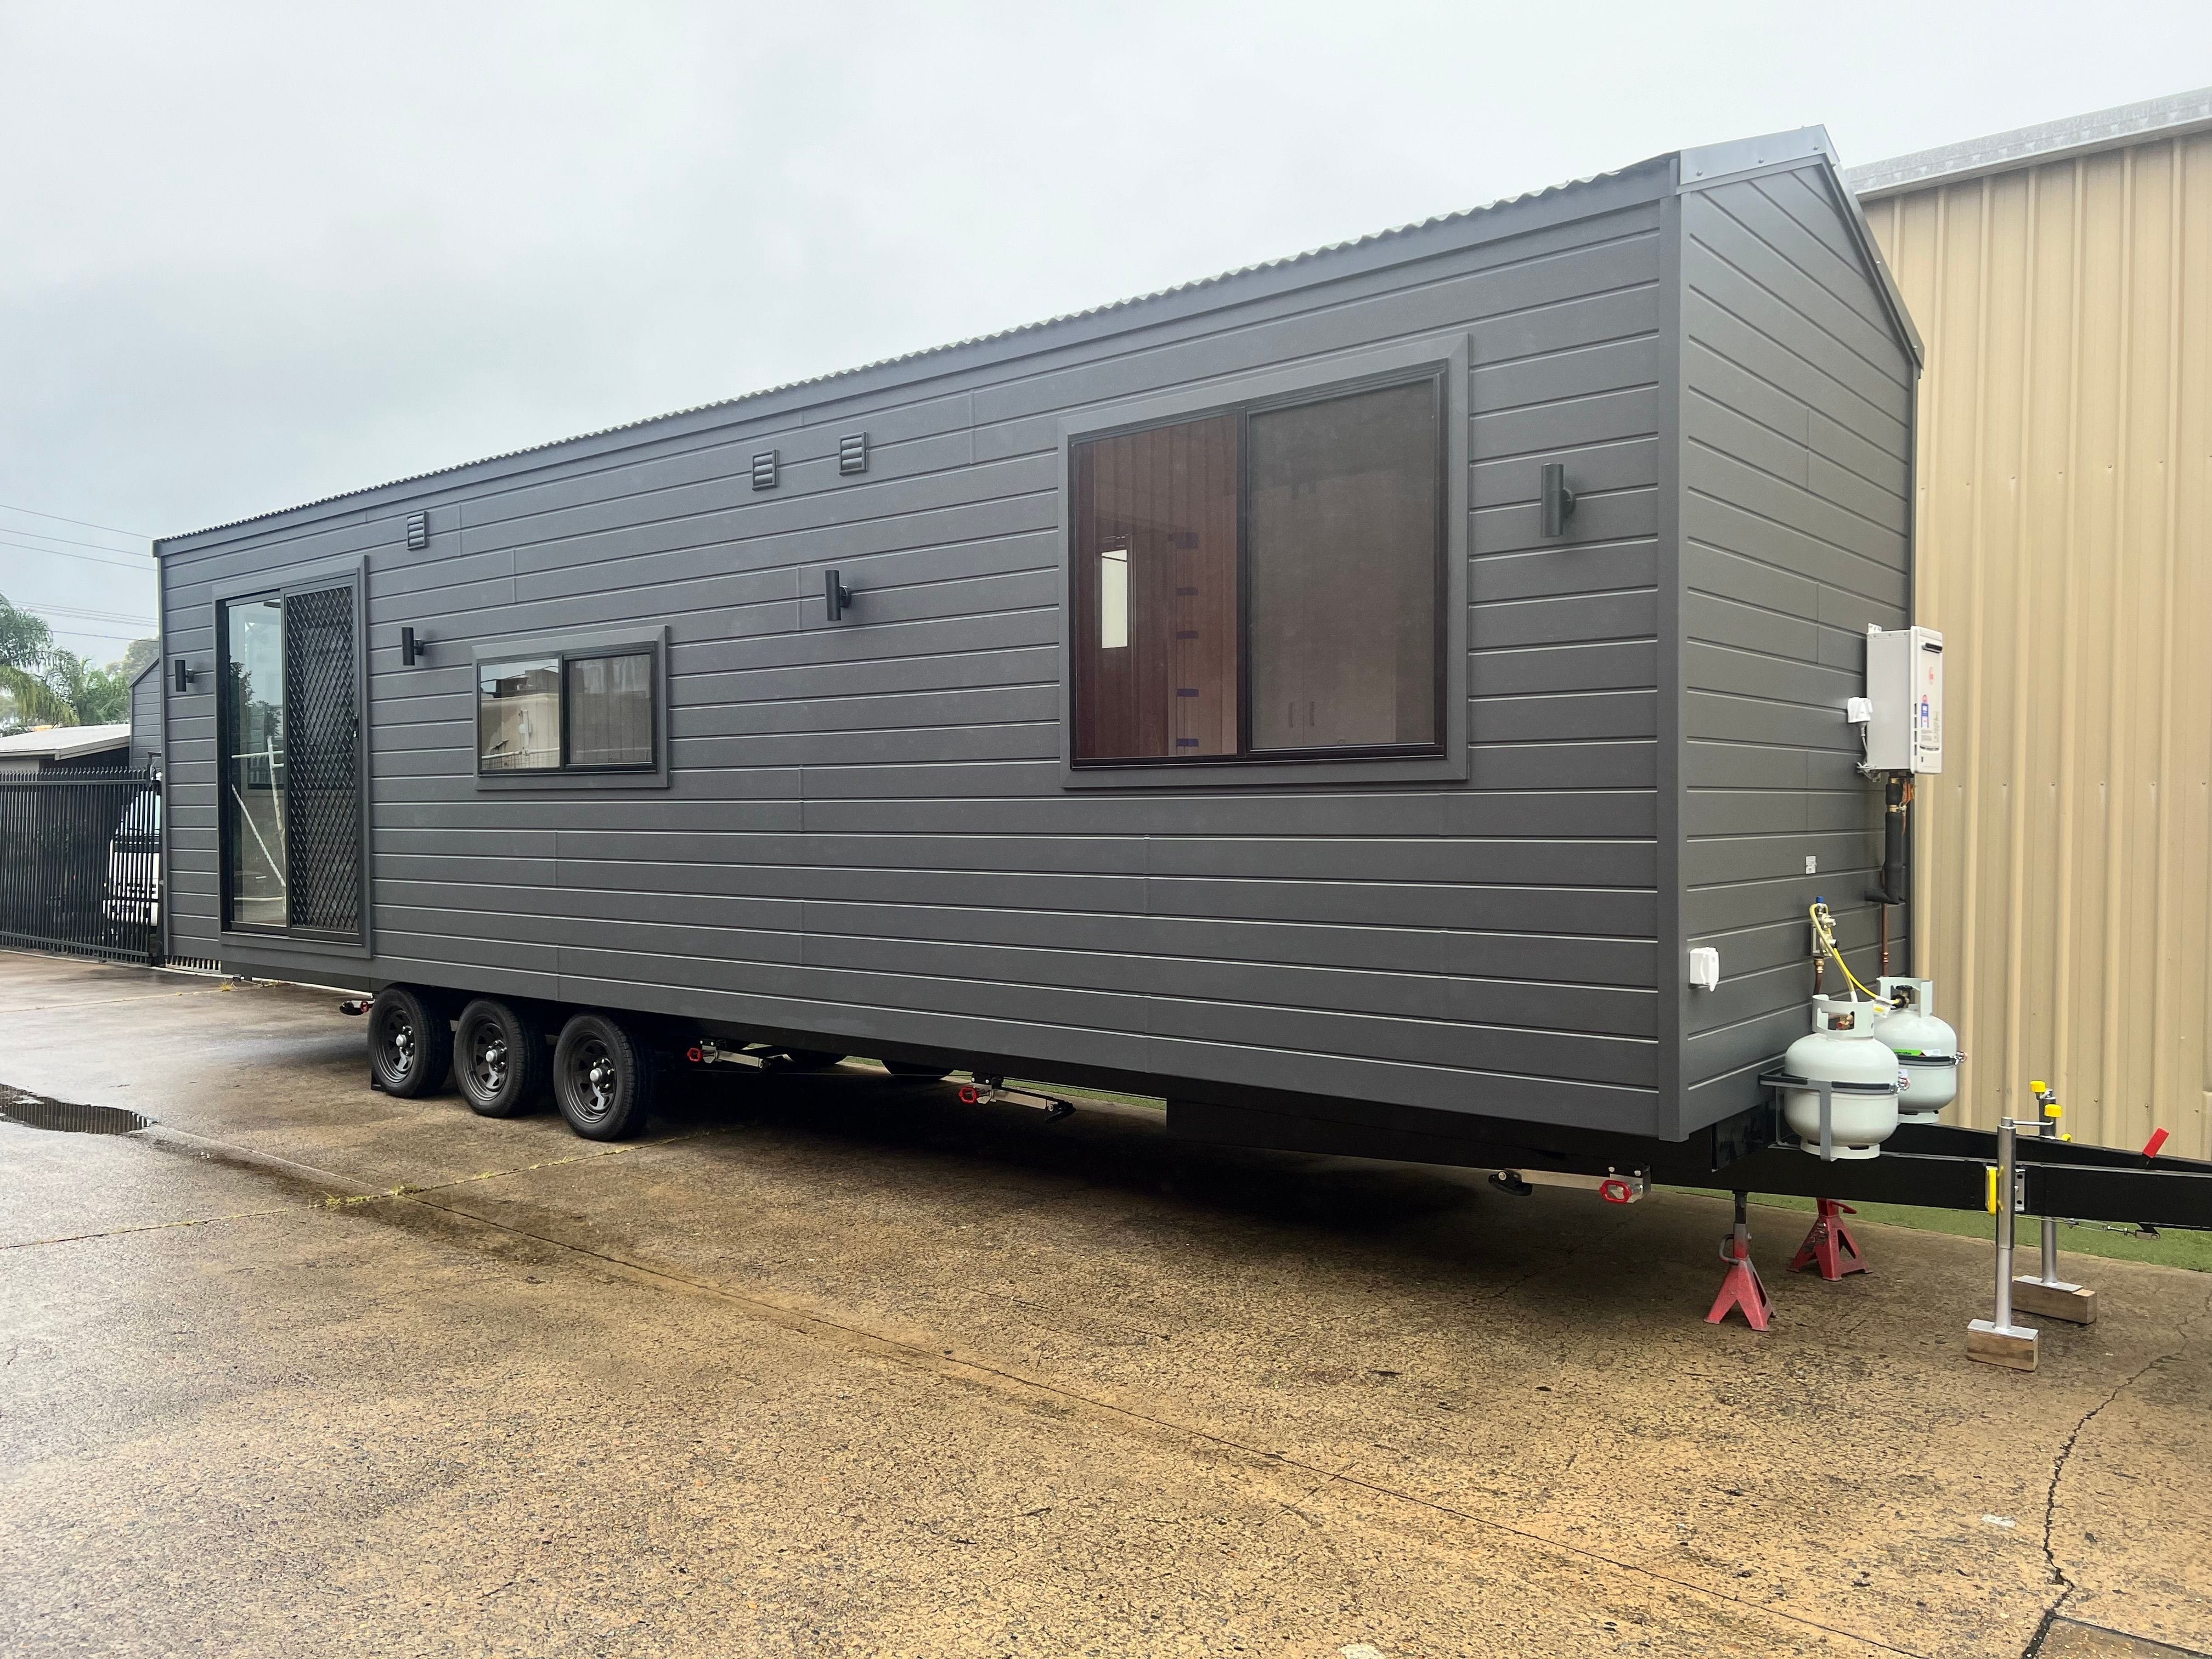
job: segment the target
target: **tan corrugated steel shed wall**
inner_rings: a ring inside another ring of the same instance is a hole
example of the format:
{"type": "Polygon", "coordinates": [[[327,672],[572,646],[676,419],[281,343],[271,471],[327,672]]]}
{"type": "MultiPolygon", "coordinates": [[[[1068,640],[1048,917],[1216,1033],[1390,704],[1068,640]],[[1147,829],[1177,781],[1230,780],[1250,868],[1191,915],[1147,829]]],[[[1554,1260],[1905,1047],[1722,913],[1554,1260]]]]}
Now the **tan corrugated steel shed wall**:
{"type": "Polygon", "coordinates": [[[2173,1131],[2173,1152],[2211,1157],[2212,1083],[2212,134],[2197,132],[1888,195],[1868,204],[1867,213],[1929,348],[1918,441],[1917,586],[1919,618],[1946,632],[1949,703],[1946,775],[1922,781],[1916,921],[1921,970],[1938,976],[1939,1008],[1960,1026],[1968,1121],[1984,1126],[2026,1103],[2030,1079],[2054,1078],[2076,1139],[2139,1145],[2156,1124],[2173,1131]]]}

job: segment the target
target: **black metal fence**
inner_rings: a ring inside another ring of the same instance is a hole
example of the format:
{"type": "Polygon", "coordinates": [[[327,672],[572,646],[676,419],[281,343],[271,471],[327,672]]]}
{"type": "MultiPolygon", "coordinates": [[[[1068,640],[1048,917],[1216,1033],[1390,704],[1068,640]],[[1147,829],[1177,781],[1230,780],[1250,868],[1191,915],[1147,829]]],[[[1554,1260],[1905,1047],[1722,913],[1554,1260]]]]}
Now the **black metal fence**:
{"type": "Polygon", "coordinates": [[[161,965],[161,785],[151,767],[143,772],[52,772],[0,776],[0,945],[149,965],[161,965]]]}

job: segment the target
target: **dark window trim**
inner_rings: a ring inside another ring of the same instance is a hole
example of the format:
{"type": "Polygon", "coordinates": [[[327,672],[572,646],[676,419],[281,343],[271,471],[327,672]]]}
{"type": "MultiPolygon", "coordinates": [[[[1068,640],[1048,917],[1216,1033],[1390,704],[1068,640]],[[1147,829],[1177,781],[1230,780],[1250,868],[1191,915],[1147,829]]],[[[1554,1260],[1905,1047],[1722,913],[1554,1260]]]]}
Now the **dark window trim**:
{"type": "Polygon", "coordinates": [[[1305,787],[1465,779],[1468,775],[1468,380],[1471,356],[1468,336],[1458,334],[1345,354],[1332,359],[1240,376],[1200,390],[1127,402],[1062,419],[1060,429],[1060,635],[1062,681],[1060,780],[1063,788],[1294,785],[1305,787]],[[1433,378],[1438,388],[1443,489],[1440,492],[1437,626],[1438,743],[1290,750],[1250,749],[1249,653],[1240,651],[1238,755],[1075,760],[1077,526],[1074,521],[1074,449],[1085,441],[1230,412],[1239,416],[1239,638],[1249,639],[1249,552],[1243,520],[1249,505],[1243,472],[1249,463],[1243,424],[1250,415],[1433,378]]]}
{"type": "Polygon", "coordinates": [[[215,740],[217,800],[218,946],[287,943],[327,952],[363,957],[373,954],[372,823],[371,709],[368,693],[366,559],[362,556],[320,560],[295,570],[234,578],[214,586],[210,596],[216,666],[215,740]],[[228,766],[226,708],[230,678],[226,611],[234,604],[349,586],[353,592],[356,696],[357,711],[356,762],[359,781],[362,923],[358,932],[233,923],[228,838],[231,812],[223,775],[228,766]]]}
{"type": "Polygon", "coordinates": [[[659,768],[659,730],[663,720],[657,644],[646,644],[627,647],[520,650],[505,657],[486,656],[476,662],[477,681],[472,689],[476,726],[476,758],[478,777],[495,778],[652,774],[659,768]],[[570,758],[569,666],[574,662],[646,656],[653,662],[649,672],[652,688],[649,713],[653,729],[651,744],[656,757],[639,763],[580,764],[570,758]],[[555,660],[558,677],[556,693],[560,722],[559,758],[554,767],[527,769],[487,769],[483,764],[482,669],[488,664],[549,659],[555,660]]]}
{"type": "Polygon", "coordinates": [[[660,650],[658,641],[641,647],[569,650],[560,653],[562,739],[560,771],[573,775],[653,773],[659,769],[661,731],[665,717],[659,659],[660,650]],[[569,665],[580,661],[605,660],[640,656],[648,658],[650,748],[653,757],[642,763],[581,764],[570,758],[569,686],[569,665]]]}
{"type": "Polygon", "coordinates": [[[476,787],[481,792],[666,787],[670,783],[668,630],[665,624],[641,627],[551,632],[471,642],[469,680],[471,767],[476,787]],[[568,667],[571,660],[649,653],[653,660],[651,672],[653,760],[649,764],[580,767],[568,762],[568,667]],[[556,658],[561,665],[562,764],[558,769],[488,771],[482,767],[480,672],[484,664],[529,659],[556,658]]]}

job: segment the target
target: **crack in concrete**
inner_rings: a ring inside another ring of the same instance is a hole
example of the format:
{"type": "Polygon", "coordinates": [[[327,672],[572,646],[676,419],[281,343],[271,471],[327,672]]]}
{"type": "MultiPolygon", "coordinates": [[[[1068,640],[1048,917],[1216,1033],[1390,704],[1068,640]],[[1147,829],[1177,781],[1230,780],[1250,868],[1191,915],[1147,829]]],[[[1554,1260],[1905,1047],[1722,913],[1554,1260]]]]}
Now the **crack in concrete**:
{"type": "MultiPolygon", "coordinates": [[[[650,1149],[718,1133],[706,1130],[599,1148],[572,1157],[431,1183],[407,1183],[370,1192],[344,1191],[359,1182],[256,1148],[163,1127],[148,1137],[229,1153],[239,1166],[291,1181],[340,1188],[313,1200],[266,1210],[133,1226],[63,1237],[0,1244],[0,1250],[25,1249],[278,1213],[402,1203],[606,1264],[646,1282],[673,1285],[737,1304],[787,1328],[832,1333],[876,1356],[988,1387],[1052,1395],[1103,1417],[1205,1443],[1316,1479],[1322,1486],[1342,1485],[1741,1608],[1907,1659],[1929,1659],[1913,1650],[1659,1571],[1648,1564],[1614,1557],[1341,1470],[1322,1468],[1283,1452],[1132,1408],[1034,1376],[1018,1375],[978,1358],[957,1358],[801,1305],[790,1305],[693,1274],[594,1249],[435,1201],[427,1194],[544,1169],[650,1149]]],[[[1531,1278],[1558,1266],[1562,1253],[1548,1252],[1531,1278]]]]}
{"type": "MultiPolygon", "coordinates": [[[[619,1154],[649,1150],[717,1132],[698,1131],[602,1148],[574,1156],[420,1185],[410,1183],[374,1191],[343,1191],[358,1182],[258,1149],[162,1127],[149,1137],[231,1153],[240,1166],[342,1189],[307,1203],[0,1245],[3,1251],[301,1211],[369,1206],[396,1200],[610,1265],[647,1281],[659,1280],[747,1307],[779,1324],[834,1331],[884,1356],[943,1373],[990,1378],[996,1385],[1056,1395],[1097,1413],[1213,1444],[1319,1479],[1322,1485],[1341,1484],[1562,1553],[1907,1659],[1921,1656],[1873,1637],[1734,1595],[1642,1563],[1577,1546],[1341,1470],[1323,1468],[1283,1452],[1148,1413],[1033,1376],[1018,1376],[975,1357],[951,1357],[805,1307],[791,1306],[692,1274],[579,1244],[434,1201],[424,1194],[619,1154]]],[[[2081,1415],[2055,1457],[2045,1502],[2041,1547],[2060,1594],[2046,1609],[2022,1656],[2034,1659],[2076,1586],[2060,1567],[2051,1543],[2058,1488],[2075,1444],[2095,1417],[2156,1367],[2184,1352],[2191,1328],[2212,1317],[2212,1295],[2203,1313],[2178,1328],[2180,1346],[2151,1358],[2081,1415]]],[[[1550,1251],[1516,1286],[1553,1270],[1595,1241],[1586,1238],[1563,1249],[1550,1251]]],[[[1313,1518],[1287,1503],[1281,1506],[1313,1525],[1313,1518]]]]}
{"type": "Polygon", "coordinates": [[[2040,1545],[2053,1583],[2060,1587],[2059,1593],[2044,1613],[2022,1655],[2022,1659],[2038,1659],[2053,1626],[2079,1588],[2057,1559],[2053,1543],[2057,1501],[2063,1479],[2079,1440],[2092,1421],[2156,1367],[2179,1357],[2188,1346],[2190,1331],[2212,1316],[2212,1294],[2209,1294],[2204,1310],[2177,1328],[2178,1346],[2148,1360],[2082,1414],[2056,1453],[2045,1495],[2040,1545]]]}
{"type": "Polygon", "coordinates": [[[673,1285],[734,1304],[789,1331],[830,1334],[856,1352],[993,1390],[1051,1395],[1107,1419],[1206,1443],[1317,1480],[1316,1492],[1330,1485],[1347,1486],[1620,1571],[1906,1659],[1929,1657],[1869,1635],[1744,1598],[1660,1570],[1646,1563],[1615,1557],[1342,1470],[1320,1467],[1287,1453],[1092,1395],[1042,1377],[1012,1372],[992,1362],[902,1339],[800,1304],[732,1287],[718,1280],[580,1244],[433,1200],[416,1190],[391,1194],[399,1201],[607,1265],[646,1283],[673,1285]]]}
{"type": "Polygon", "coordinates": [[[316,1191],[313,1198],[270,1207],[108,1228],[79,1234],[0,1242],[0,1252],[43,1248],[279,1215],[350,1208],[385,1200],[507,1179],[518,1175],[638,1152],[724,1132],[710,1128],[689,1131],[656,1139],[626,1142],[562,1158],[422,1184],[403,1183],[389,1188],[362,1191],[361,1181],[248,1146],[195,1134],[156,1123],[131,1137],[158,1151],[190,1152],[204,1158],[216,1158],[241,1170],[316,1191]]]}

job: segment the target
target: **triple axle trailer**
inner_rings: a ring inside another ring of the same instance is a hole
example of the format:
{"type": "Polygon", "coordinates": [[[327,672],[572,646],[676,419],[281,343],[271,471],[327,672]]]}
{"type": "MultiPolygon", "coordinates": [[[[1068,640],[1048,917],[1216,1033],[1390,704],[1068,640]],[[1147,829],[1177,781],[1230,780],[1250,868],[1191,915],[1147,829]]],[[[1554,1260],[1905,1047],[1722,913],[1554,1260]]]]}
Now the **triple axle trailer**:
{"type": "MultiPolygon", "coordinates": [[[[1162,1097],[1172,1133],[1201,1139],[1608,1179],[1978,1204],[1994,1146],[1960,1129],[1907,1126],[1871,1159],[1808,1157],[1783,1127],[1773,1073],[1808,1024],[1808,905],[1826,901],[1844,977],[1911,973],[1901,795],[1941,752],[1940,701],[1869,693],[1884,653],[1914,649],[1911,520],[1918,339],[1818,129],[1705,148],[1109,307],[160,541],[169,956],[368,994],[379,1080],[402,1094],[457,1081],[479,1111],[520,1110],[550,1091],[582,1133],[635,1133],[665,1070],[696,1052],[811,1066],[866,1054],[906,1075],[1025,1079],[1162,1097]]],[[[2037,1146],[2023,1194],[2075,1214],[2203,1224],[2202,1182],[2037,1146]]]]}

